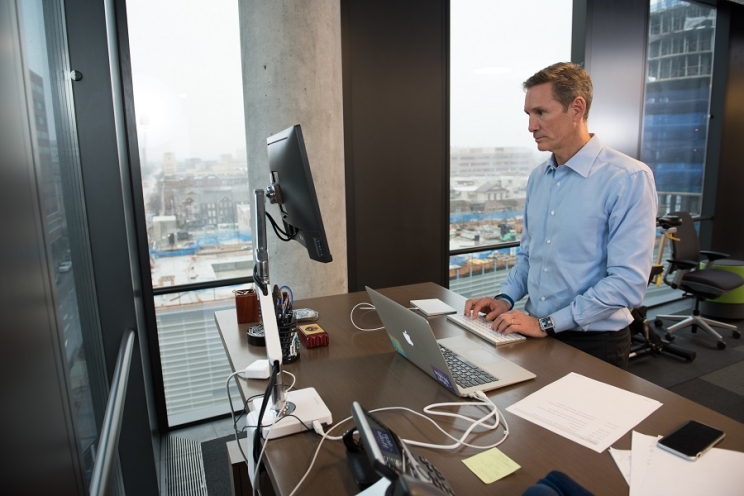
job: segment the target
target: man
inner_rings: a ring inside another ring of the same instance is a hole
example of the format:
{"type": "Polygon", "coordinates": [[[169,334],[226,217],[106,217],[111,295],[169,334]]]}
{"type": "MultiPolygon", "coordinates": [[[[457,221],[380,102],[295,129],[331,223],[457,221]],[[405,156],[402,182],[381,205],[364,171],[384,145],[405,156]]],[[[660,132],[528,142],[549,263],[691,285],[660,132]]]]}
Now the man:
{"type": "Polygon", "coordinates": [[[474,318],[483,311],[495,330],[508,334],[514,331],[533,338],[551,336],[621,368],[627,367],[631,338],[628,326],[632,319],[629,309],[640,306],[645,294],[652,263],[656,228],[657,198],[652,173],[646,165],[604,145],[588,131],[587,120],[592,100],[592,83],[587,71],[574,63],[557,63],[538,72],[522,84],[526,94],[524,110],[529,117],[529,127],[539,150],[552,152],[551,158],[532,172],[528,181],[522,237],[515,265],[501,285],[501,295],[467,300],[464,314],[474,318]],[[514,302],[529,294],[525,312],[513,309],[514,302]]]}

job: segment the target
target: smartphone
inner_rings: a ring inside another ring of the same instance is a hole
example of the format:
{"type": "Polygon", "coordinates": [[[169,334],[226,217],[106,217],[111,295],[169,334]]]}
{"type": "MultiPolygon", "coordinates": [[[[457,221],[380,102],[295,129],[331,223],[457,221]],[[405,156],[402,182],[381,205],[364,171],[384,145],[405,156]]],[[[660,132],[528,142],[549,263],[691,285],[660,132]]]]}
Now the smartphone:
{"type": "Polygon", "coordinates": [[[695,421],[689,421],[684,424],[669,434],[661,438],[657,444],[660,448],[675,454],[689,460],[695,460],[699,458],[706,452],[722,440],[725,436],[725,432],[695,421]]]}

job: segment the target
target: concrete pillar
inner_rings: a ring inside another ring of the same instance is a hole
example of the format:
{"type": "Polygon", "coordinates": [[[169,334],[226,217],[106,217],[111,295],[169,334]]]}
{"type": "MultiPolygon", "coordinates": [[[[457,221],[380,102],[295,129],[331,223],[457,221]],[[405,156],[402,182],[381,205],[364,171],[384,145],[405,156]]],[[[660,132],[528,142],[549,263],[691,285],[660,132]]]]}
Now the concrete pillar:
{"type": "MultiPolygon", "coordinates": [[[[340,7],[338,0],[241,0],[239,4],[247,152],[250,189],[265,188],[269,183],[266,138],[295,124],[301,125],[333,261],[325,264],[310,260],[304,247],[295,241],[283,242],[278,239],[269,225],[268,239],[271,284],[289,285],[298,299],[348,292],[347,266],[345,188],[343,139],[341,40],[340,7]]],[[[278,207],[267,204],[267,209],[281,225],[278,207]]]]}

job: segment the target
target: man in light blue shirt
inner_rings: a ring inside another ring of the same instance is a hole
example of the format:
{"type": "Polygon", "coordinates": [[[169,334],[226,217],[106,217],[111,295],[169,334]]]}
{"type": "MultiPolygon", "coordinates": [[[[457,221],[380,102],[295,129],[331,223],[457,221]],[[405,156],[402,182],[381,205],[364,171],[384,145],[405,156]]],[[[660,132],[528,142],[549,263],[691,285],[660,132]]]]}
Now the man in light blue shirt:
{"type": "Polygon", "coordinates": [[[629,309],[640,306],[645,294],[652,265],[656,227],[657,197],[652,172],[646,165],[602,144],[599,138],[588,132],[587,119],[592,99],[591,79],[584,69],[573,63],[558,63],[540,71],[523,83],[526,95],[524,108],[529,117],[529,128],[540,151],[552,151],[552,157],[533,171],[528,182],[521,245],[515,264],[501,287],[501,295],[467,300],[464,313],[474,317],[483,311],[495,330],[508,334],[514,332],[537,338],[551,336],[619,367],[627,367],[631,338],[628,326],[632,319],[629,309]],[[529,294],[524,313],[513,308],[513,302],[529,294]]]}

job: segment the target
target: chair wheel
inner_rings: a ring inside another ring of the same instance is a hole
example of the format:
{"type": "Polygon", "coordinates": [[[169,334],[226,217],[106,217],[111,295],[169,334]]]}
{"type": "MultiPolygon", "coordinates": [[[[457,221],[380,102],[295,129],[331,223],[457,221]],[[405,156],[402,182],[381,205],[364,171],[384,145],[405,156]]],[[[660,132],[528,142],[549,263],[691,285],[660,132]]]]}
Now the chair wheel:
{"type": "Polygon", "coordinates": [[[739,331],[735,331],[733,332],[733,336],[736,340],[737,339],[741,338],[741,333],[739,331]]]}
{"type": "Polygon", "coordinates": [[[668,333],[665,334],[665,339],[670,342],[674,340],[675,338],[672,334],[668,333]]]}
{"type": "Polygon", "coordinates": [[[663,322],[662,320],[657,318],[657,319],[654,320],[654,325],[657,327],[661,327],[663,326],[663,322]]]}
{"type": "Polygon", "coordinates": [[[722,341],[718,341],[717,344],[718,349],[722,350],[726,348],[726,343],[722,341]]]}

